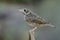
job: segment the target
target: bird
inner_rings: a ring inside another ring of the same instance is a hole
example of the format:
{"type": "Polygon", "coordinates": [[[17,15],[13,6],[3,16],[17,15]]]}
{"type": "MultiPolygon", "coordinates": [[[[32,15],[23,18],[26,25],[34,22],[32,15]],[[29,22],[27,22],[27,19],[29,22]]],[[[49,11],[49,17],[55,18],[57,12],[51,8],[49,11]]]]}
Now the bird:
{"type": "Polygon", "coordinates": [[[29,30],[29,40],[35,40],[34,33],[35,30],[41,27],[45,26],[56,27],[53,25],[45,19],[41,17],[35,13],[31,11],[32,10],[25,8],[21,8],[23,9],[18,9],[20,12],[21,13],[24,15],[24,19],[26,22],[28,24],[33,27],[35,28],[29,30]]]}
{"type": "Polygon", "coordinates": [[[26,22],[26,24],[27,22],[30,26],[35,27],[29,31],[32,32],[30,31],[34,32],[34,30],[37,30],[35,29],[45,26],[55,27],[55,26],[48,22],[43,18],[38,15],[30,10],[31,9],[23,8],[18,10],[24,15],[24,19],[26,22]]]}

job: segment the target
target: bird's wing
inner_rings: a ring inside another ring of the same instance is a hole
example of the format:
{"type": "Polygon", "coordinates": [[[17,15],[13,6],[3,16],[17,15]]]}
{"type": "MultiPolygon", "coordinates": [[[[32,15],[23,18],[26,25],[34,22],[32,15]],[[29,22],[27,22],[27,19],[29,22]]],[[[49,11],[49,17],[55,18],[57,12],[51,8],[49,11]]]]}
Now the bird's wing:
{"type": "Polygon", "coordinates": [[[37,16],[36,18],[31,21],[41,24],[46,23],[48,22],[43,18],[38,16],[37,16]]]}
{"type": "Polygon", "coordinates": [[[39,21],[43,22],[47,22],[45,19],[34,13],[31,14],[35,17],[35,19],[41,20],[39,21]]]}
{"type": "Polygon", "coordinates": [[[43,22],[48,22],[43,18],[38,16],[37,19],[43,22]]]}

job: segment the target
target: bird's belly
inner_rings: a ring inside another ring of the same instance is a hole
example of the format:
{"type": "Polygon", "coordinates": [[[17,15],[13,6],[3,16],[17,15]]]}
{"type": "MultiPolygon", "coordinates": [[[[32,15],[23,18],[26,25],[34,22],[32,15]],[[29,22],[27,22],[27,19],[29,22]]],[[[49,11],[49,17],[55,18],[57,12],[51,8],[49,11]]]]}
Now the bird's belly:
{"type": "Polygon", "coordinates": [[[30,21],[26,21],[28,24],[29,25],[33,27],[42,27],[40,26],[44,24],[40,24],[34,23],[30,21]]]}
{"type": "Polygon", "coordinates": [[[40,27],[42,26],[39,26],[43,24],[37,23],[32,21],[32,19],[26,17],[24,18],[25,20],[30,26],[35,27],[40,27]]]}
{"type": "Polygon", "coordinates": [[[31,26],[34,27],[38,27],[39,28],[43,26],[45,24],[41,24],[31,23],[26,22],[31,26]]]}

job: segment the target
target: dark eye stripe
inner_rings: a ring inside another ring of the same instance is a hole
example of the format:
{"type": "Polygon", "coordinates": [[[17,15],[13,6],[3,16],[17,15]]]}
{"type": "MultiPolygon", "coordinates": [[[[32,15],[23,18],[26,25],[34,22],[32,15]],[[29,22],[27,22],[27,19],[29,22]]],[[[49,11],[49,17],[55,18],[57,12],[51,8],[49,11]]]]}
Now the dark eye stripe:
{"type": "Polygon", "coordinates": [[[29,11],[24,9],[24,12],[28,13],[29,11]]]}
{"type": "Polygon", "coordinates": [[[25,8],[24,11],[26,12],[25,8]]]}

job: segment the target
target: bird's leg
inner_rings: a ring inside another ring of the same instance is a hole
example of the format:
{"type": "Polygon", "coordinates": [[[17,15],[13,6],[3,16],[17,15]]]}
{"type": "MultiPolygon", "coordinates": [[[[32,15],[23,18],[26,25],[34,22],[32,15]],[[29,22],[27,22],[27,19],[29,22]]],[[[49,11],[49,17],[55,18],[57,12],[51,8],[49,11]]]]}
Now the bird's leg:
{"type": "Polygon", "coordinates": [[[28,31],[34,33],[34,31],[38,28],[36,27],[28,31]]]}
{"type": "Polygon", "coordinates": [[[36,27],[30,30],[29,31],[29,40],[35,40],[34,33],[34,31],[38,28],[36,27]]]}

